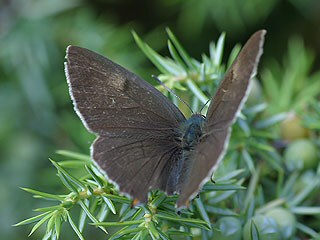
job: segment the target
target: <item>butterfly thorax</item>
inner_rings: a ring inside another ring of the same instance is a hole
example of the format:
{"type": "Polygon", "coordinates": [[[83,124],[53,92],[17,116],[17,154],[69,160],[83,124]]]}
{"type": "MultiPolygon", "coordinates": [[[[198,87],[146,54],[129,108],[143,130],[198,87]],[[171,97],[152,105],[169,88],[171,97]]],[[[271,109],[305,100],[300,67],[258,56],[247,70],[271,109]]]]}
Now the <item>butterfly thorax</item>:
{"type": "Polygon", "coordinates": [[[190,118],[180,125],[178,133],[179,137],[177,138],[179,141],[183,150],[193,150],[199,141],[201,136],[202,136],[202,131],[205,120],[204,116],[200,114],[193,114],[190,118]]]}

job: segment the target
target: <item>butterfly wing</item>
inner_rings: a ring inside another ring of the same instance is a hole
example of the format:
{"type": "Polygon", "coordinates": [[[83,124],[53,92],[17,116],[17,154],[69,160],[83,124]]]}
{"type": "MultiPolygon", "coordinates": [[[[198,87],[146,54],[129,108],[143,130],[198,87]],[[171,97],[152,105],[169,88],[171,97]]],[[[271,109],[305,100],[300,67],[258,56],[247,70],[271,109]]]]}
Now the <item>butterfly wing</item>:
{"type": "Polygon", "coordinates": [[[221,159],[223,158],[229,139],[231,126],[234,122],[238,112],[241,108],[247,97],[250,81],[256,73],[258,63],[262,54],[263,50],[264,37],[266,33],[264,29],[253,34],[247,42],[226,74],[219,87],[215,95],[212,99],[207,113],[203,136],[195,150],[194,159],[190,168],[190,174],[187,181],[182,188],[180,196],[177,203],[178,207],[186,205],[190,199],[194,197],[202,186],[209,178],[221,159]]]}
{"type": "Polygon", "coordinates": [[[178,108],[161,93],[152,86],[137,76],[106,58],[86,49],[74,46],[68,46],[65,67],[71,96],[77,113],[88,130],[98,135],[90,150],[93,159],[110,180],[117,184],[121,192],[126,193],[142,202],[146,201],[149,189],[158,188],[171,194],[175,191],[172,181],[170,183],[170,173],[178,160],[181,152],[179,147],[174,140],[174,131],[185,118],[178,108]]]}

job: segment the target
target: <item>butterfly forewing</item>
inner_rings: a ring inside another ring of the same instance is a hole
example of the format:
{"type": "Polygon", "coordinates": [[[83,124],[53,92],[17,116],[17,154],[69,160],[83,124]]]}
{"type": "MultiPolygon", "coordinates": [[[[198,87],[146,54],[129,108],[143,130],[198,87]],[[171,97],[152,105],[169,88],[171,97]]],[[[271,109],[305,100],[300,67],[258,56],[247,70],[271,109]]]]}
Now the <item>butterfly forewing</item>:
{"type": "Polygon", "coordinates": [[[197,194],[202,185],[209,179],[212,173],[224,155],[229,140],[230,132],[230,128],[236,117],[238,112],[246,99],[251,79],[256,74],[257,66],[263,51],[264,37],[267,31],[261,30],[252,35],[243,48],[232,65],[227,72],[225,76],[211,101],[207,114],[204,128],[204,132],[200,142],[194,152],[194,158],[190,167],[190,174],[188,180],[184,184],[177,204],[179,207],[187,204],[188,201],[197,194]]]}
{"type": "Polygon", "coordinates": [[[101,134],[123,127],[125,128],[153,130],[155,126],[163,129],[178,126],[180,122],[185,120],[183,115],[176,106],[172,103],[161,93],[148,83],[119,65],[100,55],[84,48],[69,46],[67,52],[66,72],[71,94],[76,110],[90,131],[101,134]]]}

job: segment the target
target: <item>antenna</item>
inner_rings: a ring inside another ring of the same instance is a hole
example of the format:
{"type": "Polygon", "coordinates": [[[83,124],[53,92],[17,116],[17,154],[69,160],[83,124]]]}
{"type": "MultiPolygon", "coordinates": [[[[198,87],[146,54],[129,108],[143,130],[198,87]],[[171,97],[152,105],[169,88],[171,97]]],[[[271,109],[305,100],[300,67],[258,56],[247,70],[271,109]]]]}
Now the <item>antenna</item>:
{"type": "Polygon", "coordinates": [[[201,108],[199,112],[201,113],[204,108],[211,100],[210,97],[206,102],[201,108]]]}
{"type": "Polygon", "coordinates": [[[188,108],[191,112],[193,115],[194,113],[191,107],[181,98],[171,89],[164,84],[157,76],[153,75],[152,74],[152,78],[153,78],[161,85],[170,93],[173,95],[188,107],[188,108]]]}

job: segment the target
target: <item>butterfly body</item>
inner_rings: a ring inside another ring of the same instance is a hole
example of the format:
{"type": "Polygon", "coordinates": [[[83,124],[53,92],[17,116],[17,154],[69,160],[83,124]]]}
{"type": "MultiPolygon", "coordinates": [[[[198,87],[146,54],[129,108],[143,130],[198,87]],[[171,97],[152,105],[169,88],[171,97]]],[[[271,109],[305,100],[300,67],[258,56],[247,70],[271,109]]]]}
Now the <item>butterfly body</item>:
{"type": "Polygon", "coordinates": [[[191,151],[195,148],[199,141],[203,133],[203,127],[205,123],[205,121],[204,117],[200,114],[193,114],[190,118],[180,125],[181,132],[183,132],[181,140],[181,147],[183,151],[191,151]]]}
{"type": "Polygon", "coordinates": [[[180,193],[181,189],[185,183],[190,169],[190,162],[194,160],[194,150],[200,140],[203,133],[202,130],[205,123],[205,118],[200,114],[193,114],[190,118],[181,123],[177,129],[175,129],[175,139],[179,153],[177,156],[179,156],[176,160],[171,166],[168,182],[167,193],[171,194],[174,193],[180,193]]]}
{"type": "Polygon", "coordinates": [[[180,194],[177,204],[178,207],[185,206],[196,195],[218,165],[225,153],[230,134],[230,128],[246,98],[251,79],[256,72],[257,66],[262,53],[265,31],[261,30],[255,33],[245,45],[221,82],[210,104],[205,118],[199,114],[194,114],[187,120],[179,109],[154,87],[136,75],[108,59],[87,49],[74,46],[68,46],[67,51],[65,69],[71,97],[73,101],[75,110],[86,128],[98,136],[91,147],[91,157],[107,178],[117,186],[121,192],[143,203],[147,202],[148,192],[153,189],[159,189],[164,191],[169,195],[176,193],[180,194]]]}

